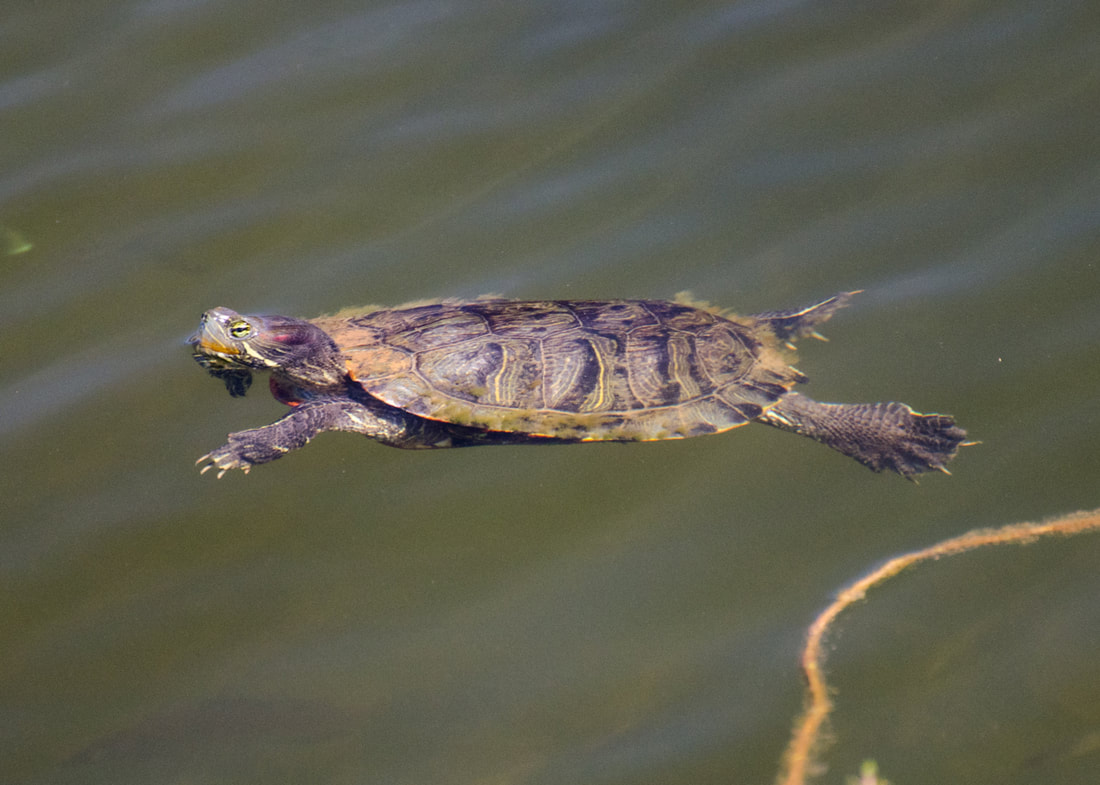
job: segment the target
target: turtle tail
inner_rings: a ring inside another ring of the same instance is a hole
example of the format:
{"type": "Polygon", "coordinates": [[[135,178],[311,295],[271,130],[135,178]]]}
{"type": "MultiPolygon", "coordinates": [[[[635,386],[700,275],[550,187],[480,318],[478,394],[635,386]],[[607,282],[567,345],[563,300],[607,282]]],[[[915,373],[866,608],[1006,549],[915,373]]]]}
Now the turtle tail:
{"type": "Polygon", "coordinates": [[[841,308],[846,307],[852,296],[859,294],[862,290],[842,292],[821,302],[799,309],[784,311],[770,311],[756,314],[752,317],[766,323],[779,339],[793,350],[793,341],[803,337],[810,336],[823,340],[827,340],[816,331],[816,327],[829,319],[841,308]]]}
{"type": "Polygon", "coordinates": [[[758,418],[760,422],[812,438],[858,461],[876,472],[891,470],[909,479],[931,470],[947,471],[946,464],[954,458],[960,446],[967,446],[965,430],[957,426],[952,416],[937,414],[921,414],[903,403],[847,404],[819,403],[797,393],[789,393],[758,418]]]}

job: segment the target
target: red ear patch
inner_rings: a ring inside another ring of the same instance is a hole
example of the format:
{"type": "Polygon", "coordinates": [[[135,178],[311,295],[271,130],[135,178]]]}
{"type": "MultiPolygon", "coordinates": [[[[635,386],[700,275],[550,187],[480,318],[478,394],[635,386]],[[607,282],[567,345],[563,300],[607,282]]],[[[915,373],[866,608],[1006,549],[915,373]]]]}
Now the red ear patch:
{"type": "Polygon", "coordinates": [[[274,341],[286,345],[299,345],[309,341],[310,336],[302,331],[293,329],[288,332],[275,333],[270,338],[274,341]]]}

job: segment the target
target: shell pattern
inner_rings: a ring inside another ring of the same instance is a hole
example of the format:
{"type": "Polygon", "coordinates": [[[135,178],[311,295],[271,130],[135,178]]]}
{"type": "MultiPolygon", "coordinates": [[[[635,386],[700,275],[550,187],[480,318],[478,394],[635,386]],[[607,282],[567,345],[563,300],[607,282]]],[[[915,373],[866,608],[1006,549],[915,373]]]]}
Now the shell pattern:
{"type": "Polygon", "coordinates": [[[770,330],[751,317],[725,317],[703,309],[671,302],[634,300],[525,302],[500,299],[466,302],[447,302],[311,320],[328,333],[346,356],[350,376],[369,393],[388,404],[426,418],[491,430],[575,440],[651,440],[692,436],[728,430],[756,418],[803,377],[785,361],[770,330]]]}

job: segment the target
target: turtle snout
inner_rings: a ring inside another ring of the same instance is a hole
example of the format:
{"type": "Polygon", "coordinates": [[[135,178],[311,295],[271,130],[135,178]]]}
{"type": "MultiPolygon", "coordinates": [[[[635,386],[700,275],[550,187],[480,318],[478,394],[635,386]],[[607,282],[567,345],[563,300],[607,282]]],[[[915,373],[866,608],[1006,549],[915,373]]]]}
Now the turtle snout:
{"type": "Polygon", "coordinates": [[[197,348],[204,334],[208,314],[204,313],[200,320],[199,328],[187,338],[185,339],[185,343],[193,348],[197,348]]]}
{"type": "Polygon", "coordinates": [[[188,339],[188,343],[198,351],[225,356],[235,356],[243,353],[231,336],[228,325],[241,318],[237,313],[225,307],[217,307],[203,313],[198,330],[188,339]]]}
{"type": "Polygon", "coordinates": [[[197,347],[206,332],[207,323],[210,318],[211,312],[207,311],[202,314],[200,319],[200,323],[197,330],[186,339],[186,343],[193,347],[197,347]]]}

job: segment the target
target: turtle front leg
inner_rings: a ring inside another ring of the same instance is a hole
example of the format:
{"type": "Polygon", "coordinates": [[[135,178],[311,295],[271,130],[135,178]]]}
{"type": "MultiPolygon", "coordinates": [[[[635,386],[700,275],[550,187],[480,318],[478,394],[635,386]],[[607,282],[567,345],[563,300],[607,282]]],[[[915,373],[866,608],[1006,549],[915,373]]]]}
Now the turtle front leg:
{"type": "Polygon", "coordinates": [[[427,422],[399,410],[381,406],[371,406],[348,398],[314,398],[302,403],[276,422],[266,426],[229,434],[228,443],[202,457],[195,463],[204,464],[201,474],[216,466],[219,478],[232,469],[240,469],[247,473],[253,465],[269,462],[305,445],[318,434],[325,431],[345,431],[356,432],[390,445],[408,447],[437,446],[425,441],[427,422]]]}

